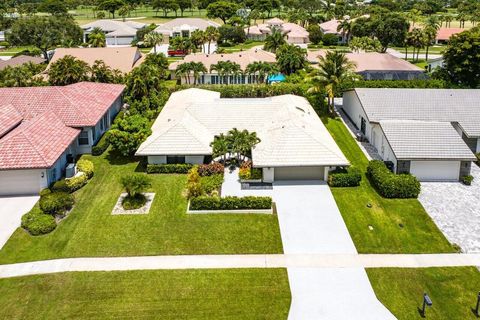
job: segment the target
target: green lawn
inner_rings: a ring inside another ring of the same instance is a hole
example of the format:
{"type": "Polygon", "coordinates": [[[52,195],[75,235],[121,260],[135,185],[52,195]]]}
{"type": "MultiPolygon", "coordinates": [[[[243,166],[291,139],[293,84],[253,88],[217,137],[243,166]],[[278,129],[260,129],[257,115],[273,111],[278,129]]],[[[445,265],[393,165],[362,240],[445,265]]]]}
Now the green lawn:
{"type": "Polygon", "coordinates": [[[152,271],[96,272],[79,272],[25,277],[0,280],[0,318],[9,319],[170,319],[287,319],[290,303],[290,294],[286,269],[229,269],[227,270],[182,270],[152,271]]]}
{"type": "Polygon", "coordinates": [[[35,237],[31,236],[22,229],[18,228],[0,252],[0,263],[6,263],[67,257],[96,256],[123,256],[146,255],[272,253],[283,253],[277,215],[214,214],[206,215],[186,215],[187,201],[183,194],[187,175],[151,175],[153,181],[152,190],[156,195],[149,215],[128,215],[112,216],[111,212],[122,190],[119,180],[121,176],[139,170],[139,162],[130,162],[107,155],[101,157],[83,156],[94,161],[95,175],[89,183],[75,194],[76,204],[69,216],[49,235],[35,237]]]}
{"type": "MultiPolygon", "coordinates": [[[[454,249],[430,218],[418,200],[414,199],[388,199],[380,197],[370,184],[367,178],[363,175],[361,186],[353,188],[331,188],[333,194],[358,251],[362,253],[421,253],[454,252],[454,249]],[[373,226],[373,230],[369,230],[369,226],[373,226]],[[372,208],[366,206],[370,203],[372,208]]],[[[351,164],[365,172],[368,161],[363,153],[341,120],[323,118],[325,125],[351,164]]]]}
{"type": "Polygon", "coordinates": [[[378,298],[399,320],[421,319],[418,308],[422,308],[423,292],[428,293],[433,303],[432,307],[428,308],[426,314],[426,319],[438,319],[453,320],[476,319],[472,311],[475,306],[480,285],[480,274],[475,267],[459,267],[457,268],[403,269],[399,268],[375,269],[367,269],[368,276],[378,298]]]}
{"type": "Polygon", "coordinates": [[[228,53],[241,51],[250,49],[251,48],[258,46],[262,46],[263,48],[264,42],[260,41],[254,41],[249,43],[243,44],[239,44],[235,46],[229,47],[221,47],[228,53]]]}

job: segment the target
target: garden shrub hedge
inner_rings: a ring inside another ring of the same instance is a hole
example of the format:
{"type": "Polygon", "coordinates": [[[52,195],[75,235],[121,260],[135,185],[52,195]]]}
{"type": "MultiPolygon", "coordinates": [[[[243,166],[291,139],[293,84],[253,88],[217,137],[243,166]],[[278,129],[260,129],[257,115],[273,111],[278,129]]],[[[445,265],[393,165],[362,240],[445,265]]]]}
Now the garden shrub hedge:
{"type": "Polygon", "coordinates": [[[71,193],[78,190],[88,183],[88,178],[86,174],[82,174],[71,178],[66,179],[62,179],[55,182],[51,188],[52,188],[53,192],[60,192],[71,193]]]}
{"type": "Polygon", "coordinates": [[[92,161],[84,159],[80,159],[77,163],[77,169],[82,172],[85,173],[88,179],[92,178],[94,173],[94,165],[92,161]]]}
{"type": "Polygon", "coordinates": [[[103,135],[100,139],[95,146],[92,147],[92,155],[95,156],[99,156],[103,154],[108,148],[110,145],[110,143],[108,137],[108,131],[103,134],[103,135]]]}
{"type": "Polygon", "coordinates": [[[382,161],[376,160],[369,161],[367,168],[367,175],[376,189],[383,197],[390,198],[417,198],[420,192],[420,183],[412,174],[394,174],[388,169],[382,161]]]}
{"type": "Polygon", "coordinates": [[[222,198],[218,197],[200,196],[191,199],[190,206],[190,210],[229,210],[268,209],[272,208],[272,197],[258,197],[252,196],[240,197],[230,196],[222,198]]]}
{"type": "Polygon", "coordinates": [[[72,208],[74,203],[74,199],[72,195],[68,193],[64,192],[54,192],[49,194],[42,196],[39,201],[39,206],[41,210],[45,213],[53,215],[60,214],[64,213],[72,208]]]}
{"type": "Polygon", "coordinates": [[[368,80],[346,81],[341,83],[339,92],[343,92],[355,88],[429,88],[438,89],[447,88],[448,84],[443,80],[431,79],[417,79],[415,80],[368,80]]]}
{"type": "Polygon", "coordinates": [[[55,219],[53,216],[43,213],[38,207],[34,207],[31,211],[22,216],[21,221],[21,226],[31,234],[35,236],[49,233],[55,229],[56,225],[55,219]]]}
{"type": "Polygon", "coordinates": [[[222,176],[224,173],[224,165],[218,162],[213,162],[209,164],[203,164],[198,166],[198,172],[201,177],[202,177],[221,174],[222,176]]]}
{"type": "Polygon", "coordinates": [[[147,173],[153,174],[154,173],[170,174],[174,173],[183,174],[187,174],[188,172],[193,166],[192,164],[188,164],[184,163],[186,164],[148,164],[147,167],[147,173]]]}
{"type": "Polygon", "coordinates": [[[328,182],[329,186],[334,187],[354,187],[359,186],[361,181],[362,177],[360,170],[354,167],[351,167],[347,169],[337,169],[331,172],[328,177],[328,182]]]}
{"type": "MultiPolygon", "coordinates": [[[[195,87],[202,89],[219,92],[222,98],[258,98],[275,96],[287,94],[293,94],[303,96],[307,95],[308,85],[302,85],[291,83],[280,83],[273,85],[262,84],[242,85],[200,85],[195,87]]],[[[191,87],[187,85],[180,85],[170,89],[177,91],[187,89],[191,87]]]]}
{"type": "Polygon", "coordinates": [[[224,179],[223,175],[223,171],[222,174],[213,174],[208,176],[204,176],[200,178],[200,182],[201,190],[202,194],[212,194],[212,192],[217,191],[220,189],[224,179]]]}

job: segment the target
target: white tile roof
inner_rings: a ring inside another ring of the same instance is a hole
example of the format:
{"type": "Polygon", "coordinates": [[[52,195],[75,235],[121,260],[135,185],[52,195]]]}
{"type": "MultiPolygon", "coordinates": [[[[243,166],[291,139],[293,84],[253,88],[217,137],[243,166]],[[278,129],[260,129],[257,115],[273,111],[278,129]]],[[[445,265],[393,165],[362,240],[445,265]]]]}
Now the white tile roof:
{"type": "Polygon", "coordinates": [[[256,132],[261,141],[252,152],[253,164],[258,167],[277,166],[299,166],[348,165],[348,162],[307,100],[301,97],[290,95],[286,95],[268,98],[223,99],[218,92],[197,89],[190,89],[173,93],[152,127],[153,134],[141,145],[136,154],[141,156],[152,155],[178,155],[211,154],[210,144],[216,134],[226,133],[233,128],[241,130],[246,129],[252,132],[256,132]]]}
{"type": "Polygon", "coordinates": [[[383,88],[379,89],[367,88],[356,88],[355,91],[367,115],[369,121],[374,122],[378,122],[388,120],[413,120],[458,123],[468,137],[480,137],[480,89],[403,89],[383,88]]]}
{"type": "Polygon", "coordinates": [[[87,32],[91,32],[95,28],[99,28],[106,33],[106,37],[121,36],[135,36],[138,29],[145,28],[146,24],[138,22],[132,21],[119,21],[115,20],[101,19],[81,26],[81,28],[87,32]]]}
{"type": "Polygon", "coordinates": [[[158,33],[170,33],[175,31],[188,30],[199,30],[206,31],[207,27],[212,26],[216,28],[220,27],[220,25],[214,21],[198,18],[177,18],[164,23],[159,25],[154,31],[158,33]]]}
{"type": "Polygon", "coordinates": [[[385,121],[381,121],[380,125],[397,159],[405,160],[424,159],[458,160],[473,161],[477,160],[475,156],[464,142],[451,123],[447,122],[396,120],[385,121]]]}

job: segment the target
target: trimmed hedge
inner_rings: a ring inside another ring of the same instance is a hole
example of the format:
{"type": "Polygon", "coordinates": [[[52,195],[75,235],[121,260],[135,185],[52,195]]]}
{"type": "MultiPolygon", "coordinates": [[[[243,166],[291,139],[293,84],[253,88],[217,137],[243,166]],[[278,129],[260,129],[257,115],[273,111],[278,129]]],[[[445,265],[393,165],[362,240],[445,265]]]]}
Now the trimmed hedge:
{"type": "Polygon", "coordinates": [[[272,208],[272,197],[258,197],[252,196],[240,197],[230,196],[222,198],[218,197],[200,196],[191,199],[190,206],[190,210],[229,210],[268,209],[272,208]]]}
{"type": "Polygon", "coordinates": [[[153,174],[151,173],[171,174],[175,173],[182,174],[187,174],[188,172],[193,166],[192,164],[188,164],[184,163],[186,164],[148,164],[147,167],[147,173],[153,174]]]}
{"type": "Polygon", "coordinates": [[[428,88],[439,89],[448,88],[449,86],[446,82],[442,80],[430,79],[418,79],[414,80],[365,80],[351,81],[343,82],[340,86],[339,91],[341,92],[349,90],[355,88],[428,88]]]}
{"type": "MultiPolygon", "coordinates": [[[[195,87],[202,89],[219,92],[222,98],[258,98],[275,96],[287,94],[293,94],[303,96],[307,95],[308,85],[303,85],[291,83],[280,83],[273,85],[262,84],[228,85],[200,85],[195,87]]],[[[170,89],[173,91],[178,91],[190,88],[192,87],[188,85],[180,85],[170,89]]]]}
{"type": "Polygon", "coordinates": [[[210,195],[212,192],[217,191],[217,195],[220,189],[222,184],[224,180],[223,171],[222,174],[213,174],[208,176],[204,176],[200,178],[200,184],[202,193],[210,195]]]}
{"type": "Polygon", "coordinates": [[[100,139],[95,146],[92,147],[92,155],[95,156],[99,156],[103,154],[108,148],[110,145],[110,143],[108,139],[108,131],[103,134],[103,135],[100,139]]]}
{"type": "Polygon", "coordinates": [[[77,163],[77,169],[82,172],[85,173],[88,179],[92,178],[94,173],[94,166],[93,162],[85,159],[80,159],[77,163]]]}
{"type": "Polygon", "coordinates": [[[376,189],[383,197],[390,198],[417,198],[420,192],[420,184],[416,177],[410,174],[394,174],[388,169],[382,161],[376,160],[369,161],[367,168],[367,175],[376,189]]]}
{"type": "Polygon", "coordinates": [[[348,170],[342,170],[338,169],[330,173],[328,177],[328,182],[329,186],[334,187],[354,187],[359,186],[361,181],[362,177],[360,170],[351,166],[348,170]]]}
{"type": "Polygon", "coordinates": [[[71,193],[78,190],[88,183],[88,178],[86,174],[85,173],[71,178],[66,179],[62,179],[55,182],[51,188],[54,192],[60,192],[71,193]]]}
{"type": "Polygon", "coordinates": [[[53,192],[55,193],[48,194],[41,197],[39,201],[39,207],[44,213],[54,215],[58,214],[62,214],[71,209],[74,203],[74,199],[72,195],[68,193],[62,192],[53,192]]]}
{"type": "Polygon", "coordinates": [[[31,211],[22,216],[21,221],[21,227],[28,231],[32,235],[36,236],[38,235],[47,234],[51,232],[56,228],[56,224],[55,219],[53,216],[46,214],[36,207],[34,207],[31,211]]]}
{"type": "Polygon", "coordinates": [[[198,166],[198,172],[201,177],[209,176],[214,175],[220,174],[223,175],[224,173],[224,169],[225,169],[223,164],[217,162],[213,162],[209,164],[203,164],[198,166]]]}

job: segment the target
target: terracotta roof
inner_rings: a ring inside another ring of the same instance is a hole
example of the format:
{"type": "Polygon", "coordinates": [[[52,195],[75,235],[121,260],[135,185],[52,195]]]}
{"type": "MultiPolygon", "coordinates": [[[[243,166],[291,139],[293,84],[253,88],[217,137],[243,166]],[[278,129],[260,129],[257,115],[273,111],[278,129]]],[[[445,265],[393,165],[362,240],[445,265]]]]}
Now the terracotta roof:
{"type": "Polygon", "coordinates": [[[272,30],[270,25],[281,24],[281,31],[285,33],[287,38],[287,42],[290,42],[291,38],[308,38],[309,34],[307,30],[299,25],[294,23],[284,22],[279,19],[271,19],[264,24],[260,24],[245,28],[244,29],[245,34],[258,35],[267,34],[271,34],[272,30]],[[274,20],[270,23],[268,22],[274,20]]]}
{"type": "Polygon", "coordinates": [[[439,40],[449,40],[452,35],[460,33],[466,30],[467,29],[459,28],[440,28],[437,33],[436,39],[439,40]]]}
{"type": "Polygon", "coordinates": [[[334,19],[327,21],[319,25],[323,32],[326,33],[338,34],[340,32],[338,31],[337,30],[339,23],[340,25],[340,20],[334,19]]]}
{"type": "Polygon", "coordinates": [[[143,61],[141,52],[135,47],[108,47],[104,48],[60,48],[56,49],[47,69],[51,66],[51,64],[64,57],[70,55],[87,63],[92,66],[96,60],[103,60],[105,64],[113,69],[117,69],[124,73],[128,73],[134,68],[142,63],[143,61]]]}
{"type": "Polygon", "coordinates": [[[21,56],[14,57],[8,60],[2,61],[0,61],[0,70],[2,70],[9,66],[14,67],[22,65],[30,62],[34,64],[40,64],[45,62],[45,59],[44,59],[40,57],[35,57],[23,55],[19,55],[21,56]]]}
{"type": "Polygon", "coordinates": [[[0,138],[7,133],[21,122],[22,122],[23,118],[20,112],[19,113],[13,105],[6,105],[6,106],[0,109],[0,138]]]}

